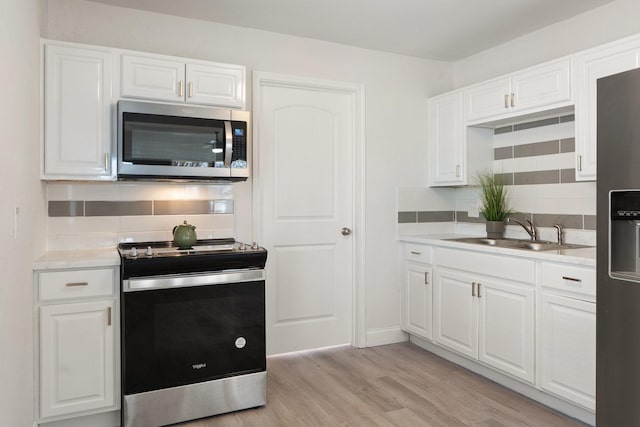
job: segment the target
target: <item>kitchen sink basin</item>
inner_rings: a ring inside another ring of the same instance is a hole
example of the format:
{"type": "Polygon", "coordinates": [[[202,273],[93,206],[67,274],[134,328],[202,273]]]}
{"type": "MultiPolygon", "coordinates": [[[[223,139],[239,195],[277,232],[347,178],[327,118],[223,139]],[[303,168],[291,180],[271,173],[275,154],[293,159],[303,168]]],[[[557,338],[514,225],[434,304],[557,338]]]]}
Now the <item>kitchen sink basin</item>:
{"type": "Polygon", "coordinates": [[[473,244],[525,250],[538,251],[573,249],[589,247],[585,245],[571,244],[559,244],[555,242],[540,240],[530,240],[510,239],[506,238],[500,239],[495,239],[483,237],[467,237],[463,238],[459,238],[445,239],[447,240],[473,244]]]}

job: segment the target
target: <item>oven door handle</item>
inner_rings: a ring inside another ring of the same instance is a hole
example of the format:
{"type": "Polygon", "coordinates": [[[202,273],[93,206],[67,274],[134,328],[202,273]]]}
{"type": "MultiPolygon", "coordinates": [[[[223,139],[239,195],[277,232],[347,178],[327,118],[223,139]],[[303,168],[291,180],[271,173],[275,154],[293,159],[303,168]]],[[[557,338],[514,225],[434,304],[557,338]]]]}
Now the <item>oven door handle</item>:
{"type": "Polygon", "coordinates": [[[257,269],[253,270],[229,270],[218,273],[206,274],[182,275],[172,275],[143,277],[131,278],[127,280],[123,280],[123,292],[144,291],[158,289],[163,289],[183,287],[202,286],[216,285],[258,281],[264,281],[265,277],[265,273],[263,269],[257,269]]]}

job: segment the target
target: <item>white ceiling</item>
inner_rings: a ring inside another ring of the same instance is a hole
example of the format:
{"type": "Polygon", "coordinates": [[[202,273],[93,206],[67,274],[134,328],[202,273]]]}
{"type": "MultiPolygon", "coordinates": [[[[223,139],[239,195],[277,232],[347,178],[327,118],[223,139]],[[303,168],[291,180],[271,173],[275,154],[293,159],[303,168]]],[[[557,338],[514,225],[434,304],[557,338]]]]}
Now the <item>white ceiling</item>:
{"type": "Polygon", "coordinates": [[[512,39],[603,5],[614,0],[179,0],[90,0],[100,3],[264,30],[430,59],[454,61],[503,43],[512,39]]]}

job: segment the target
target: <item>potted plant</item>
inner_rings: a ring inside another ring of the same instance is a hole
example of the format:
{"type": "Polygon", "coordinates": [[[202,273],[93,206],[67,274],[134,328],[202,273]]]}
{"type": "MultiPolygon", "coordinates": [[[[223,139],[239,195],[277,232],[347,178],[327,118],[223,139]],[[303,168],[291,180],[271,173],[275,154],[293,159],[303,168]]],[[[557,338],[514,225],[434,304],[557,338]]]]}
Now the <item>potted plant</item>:
{"type": "Polygon", "coordinates": [[[478,173],[477,180],[480,190],[481,205],[480,214],[486,219],[486,229],[488,238],[502,238],[505,230],[505,220],[512,211],[507,204],[507,197],[508,193],[501,178],[496,176],[490,171],[478,173]]]}

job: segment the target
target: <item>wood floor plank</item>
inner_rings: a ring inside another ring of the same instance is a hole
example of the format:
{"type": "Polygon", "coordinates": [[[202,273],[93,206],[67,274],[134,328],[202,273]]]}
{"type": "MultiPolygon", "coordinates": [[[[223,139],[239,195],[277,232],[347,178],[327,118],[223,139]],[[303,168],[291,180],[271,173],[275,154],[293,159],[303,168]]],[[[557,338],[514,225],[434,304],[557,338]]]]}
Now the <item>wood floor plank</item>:
{"type": "Polygon", "coordinates": [[[181,427],[317,427],[334,426],[415,427],[454,427],[459,426],[492,427],[572,427],[583,425],[510,390],[409,343],[401,343],[391,345],[360,349],[343,347],[270,357],[267,364],[267,406],[180,424],[181,427]]]}

